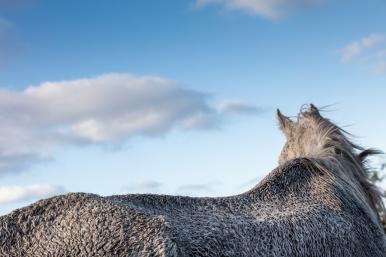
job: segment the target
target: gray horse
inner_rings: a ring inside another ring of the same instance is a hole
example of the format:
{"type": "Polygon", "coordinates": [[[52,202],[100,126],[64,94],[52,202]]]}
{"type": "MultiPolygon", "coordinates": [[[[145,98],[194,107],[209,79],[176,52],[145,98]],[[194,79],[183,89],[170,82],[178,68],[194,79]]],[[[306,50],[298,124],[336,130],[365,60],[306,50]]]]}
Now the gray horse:
{"type": "Polygon", "coordinates": [[[377,257],[386,256],[386,237],[382,229],[379,215],[385,211],[380,194],[368,178],[368,169],[365,162],[368,156],[377,152],[370,150],[364,150],[350,142],[346,133],[321,115],[315,106],[311,105],[307,110],[301,111],[295,123],[278,111],[277,116],[282,130],[288,139],[279,158],[280,165],[250,191],[235,196],[215,198],[198,198],[158,195],[126,195],[103,197],[91,194],[74,193],[39,201],[0,218],[0,256],[67,256],[186,257],[190,256],[225,257],[289,256],[314,257],[336,256],[377,257]]]}

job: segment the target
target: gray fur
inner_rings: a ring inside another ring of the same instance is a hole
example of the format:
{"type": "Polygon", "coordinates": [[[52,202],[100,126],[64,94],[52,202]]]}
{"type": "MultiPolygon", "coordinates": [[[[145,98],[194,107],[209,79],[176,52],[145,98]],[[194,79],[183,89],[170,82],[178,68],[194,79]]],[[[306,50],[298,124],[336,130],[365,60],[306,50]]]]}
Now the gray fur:
{"type": "Polygon", "coordinates": [[[121,256],[144,257],[186,257],[190,256],[225,257],[251,257],[266,256],[313,257],[338,256],[377,257],[386,256],[386,239],[379,222],[378,214],[384,208],[379,201],[379,195],[366,176],[366,168],[363,161],[369,152],[358,155],[354,151],[358,148],[350,143],[339,128],[315,113],[312,106],[310,110],[301,114],[297,123],[284,119],[291,127],[283,127],[283,116],[278,112],[279,121],[287,136],[288,140],[280,158],[280,165],[250,191],[231,197],[209,198],[198,198],[158,195],[122,195],[103,197],[91,194],[73,193],[42,200],[0,218],[0,256],[38,256],[121,256]]]}

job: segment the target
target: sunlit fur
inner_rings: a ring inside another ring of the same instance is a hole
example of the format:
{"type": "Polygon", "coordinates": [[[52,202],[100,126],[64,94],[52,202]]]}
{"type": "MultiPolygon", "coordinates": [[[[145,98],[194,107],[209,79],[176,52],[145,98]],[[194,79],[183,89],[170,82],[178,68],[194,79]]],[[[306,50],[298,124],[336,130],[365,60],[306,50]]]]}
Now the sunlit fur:
{"type": "Polygon", "coordinates": [[[373,149],[364,149],[349,140],[350,135],[345,131],[322,116],[317,108],[312,104],[306,109],[304,108],[299,114],[296,122],[284,116],[278,111],[278,117],[281,128],[287,137],[287,141],[279,157],[279,163],[282,164],[289,160],[297,158],[306,158],[319,170],[338,178],[336,181],[341,184],[346,183],[350,185],[350,189],[354,191],[358,201],[364,202],[372,212],[373,218],[380,222],[382,216],[385,212],[385,207],[382,200],[382,195],[379,189],[370,181],[369,176],[371,171],[366,163],[367,157],[381,153],[373,149]]]}

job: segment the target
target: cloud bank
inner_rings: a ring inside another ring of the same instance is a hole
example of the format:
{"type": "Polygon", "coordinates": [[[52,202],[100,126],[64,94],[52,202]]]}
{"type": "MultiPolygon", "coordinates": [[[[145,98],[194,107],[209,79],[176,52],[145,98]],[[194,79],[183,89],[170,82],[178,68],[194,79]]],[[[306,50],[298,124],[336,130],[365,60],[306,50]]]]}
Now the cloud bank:
{"type": "Polygon", "coordinates": [[[211,104],[208,94],[185,88],[171,80],[154,76],[135,76],[127,74],[105,74],[97,77],[55,82],[45,82],[36,86],[31,86],[22,91],[0,90],[0,173],[23,170],[33,163],[50,160],[50,147],[59,144],[86,145],[119,145],[133,137],[151,137],[162,136],[175,129],[184,130],[195,130],[212,129],[218,127],[229,111],[243,113],[253,107],[245,104],[232,105],[220,110],[211,104]]]}
{"type": "Polygon", "coordinates": [[[29,186],[4,186],[0,187],[0,204],[7,204],[20,202],[27,201],[35,200],[48,197],[55,195],[61,194],[65,192],[64,188],[58,186],[44,185],[31,185],[29,186]]]}
{"type": "Polygon", "coordinates": [[[293,11],[308,7],[315,6],[325,1],[323,0],[196,0],[196,6],[200,7],[210,5],[218,5],[222,6],[227,10],[238,10],[246,12],[251,15],[257,15],[265,17],[272,19],[276,19],[284,16],[293,11]]]}

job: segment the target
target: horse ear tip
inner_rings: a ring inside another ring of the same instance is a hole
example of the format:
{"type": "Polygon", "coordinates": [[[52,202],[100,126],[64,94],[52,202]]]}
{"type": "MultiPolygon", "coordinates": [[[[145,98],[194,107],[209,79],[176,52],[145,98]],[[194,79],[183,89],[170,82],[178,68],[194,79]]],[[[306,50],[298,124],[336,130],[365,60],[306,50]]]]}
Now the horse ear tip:
{"type": "Polygon", "coordinates": [[[280,109],[277,108],[276,111],[276,117],[279,121],[283,120],[284,117],[280,110],[280,109]]]}
{"type": "Polygon", "coordinates": [[[319,111],[317,107],[312,103],[310,103],[309,108],[310,111],[313,112],[318,113],[319,111]]]}

